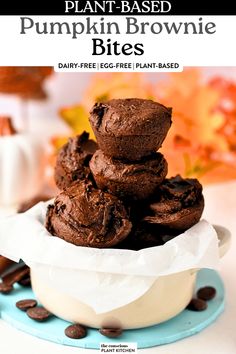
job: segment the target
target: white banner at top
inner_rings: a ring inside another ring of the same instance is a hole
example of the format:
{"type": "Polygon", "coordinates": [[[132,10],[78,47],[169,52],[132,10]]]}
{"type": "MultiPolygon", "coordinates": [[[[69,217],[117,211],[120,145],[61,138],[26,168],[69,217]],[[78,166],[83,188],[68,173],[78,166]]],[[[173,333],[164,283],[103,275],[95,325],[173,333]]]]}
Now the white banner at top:
{"type": "Polygon", "coordinates": [[[236,66],[236,53],[234,39],[236,31],[236,16],[122,16],[21,16],[0,16],[0,46],[1,50],[0,61],[0,66],[54,66],[57,71],[173,71],[181,71],[183,66],[236,66]]]}

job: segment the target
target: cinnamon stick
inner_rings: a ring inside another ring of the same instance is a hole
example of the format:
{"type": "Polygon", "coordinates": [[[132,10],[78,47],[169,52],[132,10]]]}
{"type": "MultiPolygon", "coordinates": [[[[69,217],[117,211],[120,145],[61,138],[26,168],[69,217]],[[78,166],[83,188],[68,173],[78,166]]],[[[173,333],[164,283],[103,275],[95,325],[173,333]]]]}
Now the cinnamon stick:
{"type": "Polygon", "coordinates": [[[14,264],[15,264],[15,262],[3,256],[0,256],[0,276],[1,278],[2,274],[14,264]]]}
{"type": "Polygon", "coordinates": [[[13,271],[12,271],[8,273],[3,277],[2,278],[4,284],[12,285],[17,282],[19,281],[27,275],[29,275],[30,271],[29,267],[25,265],[21,265],[23,266],[19,267],[13,271]]]}

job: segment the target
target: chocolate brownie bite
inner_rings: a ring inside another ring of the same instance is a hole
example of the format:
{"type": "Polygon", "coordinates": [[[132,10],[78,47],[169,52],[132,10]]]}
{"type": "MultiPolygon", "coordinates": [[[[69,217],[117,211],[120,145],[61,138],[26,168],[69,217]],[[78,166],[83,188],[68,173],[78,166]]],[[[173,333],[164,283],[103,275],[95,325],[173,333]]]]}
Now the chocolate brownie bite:
{"type": "Polygon", "coordinates": [[[46,218],[46,229],[53,235],[59,237],[75,245],[100,248],[104,248],[111,247],[124,239],[130,233],[132,225],[128,218],[126,210],[122,202],[114,196],[97,189],[93,185],[90,181],[85,180],[76,182],[59,194],[56,198],[54,204],[48,207],[46,218]]]}
{"type": "Polygon", "coordinates": [[[131,199],[131,200],[146,199],[155,192],[157,188],[162,182],[166,176],[168,167],[165,159],[161,153],[154,153],[150,156],[140,161],[131,162],[114,159],[104,154],[102,150],[97,150],[90,162],[90,168],[98,188],[106,191],[120,198],[131,199]]]}
{"type": "Polygon", "coordinates": [[[184,179],[178,175],[170,179],[166,179],[160,187],[157,196],[157,200],[153,201],[149,206],[149,215],[145,216],[144,220],[150,223],[156,224],[166,228],[184,231],[196,224],[200,220],[204,207],[204,199],[202,193],[202,187],[197,179],[184,179]]]}
{"type": "Polygon", "coordinates": [[[96,137],[100,149],[104,151],[106,155],[119,159],[126,159],[132,161],[138,160],[158,150],[161,146],[171,125],[171,119],[172,109],[151,100],[132,98],[127,99],[115,99],[102,103],[96,103],[90,111],[90,122],[96,137]]]}
{"type": "Polygon", "coordinates": [[[71,183],[79,179],[85,178],[89,176],[90,172],[89,166],[89,162],[92,156],[97,149],[97,145],[95,141],[89,139],[89,133],[83,132],[82,134],[72,138],[69,138],[68,142],[61,148],[58,154],[55,169],[54,175],[56,184],[59,189],[63,189],[71,185],[71,183]]]}

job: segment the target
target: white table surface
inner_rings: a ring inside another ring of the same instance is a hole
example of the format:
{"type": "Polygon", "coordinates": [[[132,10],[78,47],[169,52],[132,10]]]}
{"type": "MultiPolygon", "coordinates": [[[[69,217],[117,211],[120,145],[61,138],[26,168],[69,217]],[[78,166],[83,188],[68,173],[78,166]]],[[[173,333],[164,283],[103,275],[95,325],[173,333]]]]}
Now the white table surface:
{"type": "MultiPolygon", "coordinates": [[[[198,334],[172,344],[138,351],[141,354],[236,354],[236,239],[236,181],[227,183],[206,187],[204,192],[206,204],[204,214],[204,218],[213,223],[222,225],[228,228],[232,233],[232,242],[231,249],[223,259],[219,270],[224,282],[226,290],[226,307],[225,311],[216,322],[202,332],[198,334]]],[[[31,336],[13,328],[0,319],[0,354],[64,354],[99,353],[95,350],[83,349],[58,345],[31,336]]]]}

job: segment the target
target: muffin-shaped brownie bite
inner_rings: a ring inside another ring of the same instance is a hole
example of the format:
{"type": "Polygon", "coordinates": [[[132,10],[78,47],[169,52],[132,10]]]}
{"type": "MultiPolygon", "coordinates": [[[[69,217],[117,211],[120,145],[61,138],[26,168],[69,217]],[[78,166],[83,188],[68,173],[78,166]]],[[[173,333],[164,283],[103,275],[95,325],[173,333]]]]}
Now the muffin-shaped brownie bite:
{"type": "Polygon", "coordinates": [[[49,205],[47,212],[45,225],[47,229],[52,235],[57,236],[75,245],[82,246],[101,248],[111,247],[120,242],[130,233],[132,225],[128,218],[126,210],[122,202],[115,197],[109,194],[95,188],[90,181],[77,181],[69,187],[63,190],[56,198],[53,205],[49,205]]]}
{"type": "Polygon", "coordinates": [[[202,187],[197,179],[184,179],[178,175],[170,179],[166,179],[160,187],[157,194],[157,200],[151,203],[149,207],[149,215],[143,219],[149,222],[166,228],[184,231],[191,227],[200,220],[204,207],[204,199],[202,193],[202,187]]]}
{"type": "Polygon", "coordinates": [[[164,140],[171,125],[171,117],[172,109],[150,100],[131,98],[129,99],[115,99],[102,103],[96,103],[93,107],[90,113],[90,122],[96,136],[99,147],[105,154],[118,159],[126,159],[132,161],[138,160],[145,156],[147,156],[156,151],[160,148],[164,140]]]}
{"type": "Polygon", "coordinates": [[[123,199],[128,199],[132,200],[145,199],[154,193],[159,185],[160,185],[166,176],[167,172],[167,162],[161,153],[154,153],[148,157],[142,160],[134,162],[125,162],[121,160],[113,159],[104,154],[102,150],[97,150],[90,162],[90,168],[97,185],[101,189],[106,191],[123,199]]]}
{"type": "Polygon", "coordinates": [[[80,135],[69,139],[67,144],[62,147],[59,152],[57,158],[54,175],[56,184],[59,189],[63,189],[71,185],[71,183],[79,179],[86,178],[90,173],[89,162],[93,154],[97,149],[97,145],[95,141],[89,139],[89,134],[86,132],[84,132],[80,135]]]}

